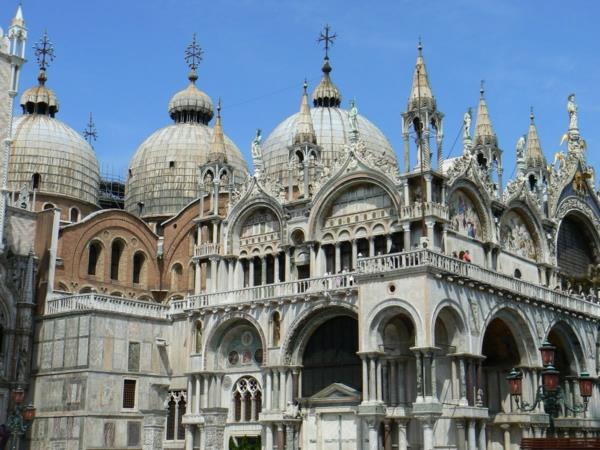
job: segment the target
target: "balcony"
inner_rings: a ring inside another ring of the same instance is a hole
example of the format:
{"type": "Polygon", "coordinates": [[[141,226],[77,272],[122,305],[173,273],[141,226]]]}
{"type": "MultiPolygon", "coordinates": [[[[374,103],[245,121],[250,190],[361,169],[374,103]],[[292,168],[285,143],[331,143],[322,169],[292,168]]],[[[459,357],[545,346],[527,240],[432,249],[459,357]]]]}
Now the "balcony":
{"type": "Polygon", "coordinates": [[[478,285],[505,292],[516,297],[530,298],[560,308],[595,317],[600,317],[600,304],[572,295],[518,279],[432,251],[423,249],[409,252],[385,255],[359,259],[358,262],[357,275],[364,274],[376,274],[420,267],[430,267],[438,270],[440,275],[445,275],[451,282],[455,276],[463,282],[469,280],[478,285]]]}
{"type": "Polygon", "coordinates": [[[209,243],[202,243],[202,244],[194,246],[194,258],[206,257],[214,255],[222,255],[222,248],[221,244],[209,243]]]}
{"type": "Polygon", "coordinates": [[[169,310],[168,306],[148,301],[135,300],[112,296],[102,295],[92,293],[88,293],[48,299],[46,303],[45,312],[46,315],[58,314],[75,311],[98,311],[111,312],[148,318],[167,319],[169,310]]]}
{"type": "Polygon", "coordinates": [[[326,293],[342,292],[356,288],[353,273],[347,273],[330,276],[304,279],[288,282],[258,286],[234,290],[190,296],[172,303],[172,314],[210,306],[237,304],[273,299],[301,297],[320,296],[326,293]]]}
{"type": "Polygon", "coordinates": [[[433,202],[429,202],[425,203],[414,203],[400,208],[401,218],[404,219],[420,219],[423,215],[428,216],[435,216],[447,220],[449,217],[449,210],[447,205],[433,202]]]}

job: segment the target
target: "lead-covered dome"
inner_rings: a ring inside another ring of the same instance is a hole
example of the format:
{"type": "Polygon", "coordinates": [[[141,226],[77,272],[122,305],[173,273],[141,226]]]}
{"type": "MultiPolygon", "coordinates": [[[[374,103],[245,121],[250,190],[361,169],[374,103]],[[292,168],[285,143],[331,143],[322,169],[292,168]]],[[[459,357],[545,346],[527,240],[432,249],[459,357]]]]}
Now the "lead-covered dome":
{"type": "MultiPolygon", "coordinates": [[[[331,67],[326,57],[323,67],[323,78],[312,94],[314,107],[310,109],[313,127],[317,142],[321,149],[321,161],[325,164],[330,164],[343,154],[345,146],[349,145],[350,141],[351,128],[349,120],[349,111],[338,107],[341,103],[341,94],[330,78],[331,67]]],[[[263,143],[262,148],[265,171],[267,175],[280,180],[286,180],[289,164],[289,148],[293,142],[301,116],[300,112],[287,118],[277,126],[263,143]]],[[[371,122],[359,114],[357,118],[359,135],[369,149],[381,155],[389,157],[390,162],[397,165],[397,159],[391,144],[381,131],[371,122]]]]}
{"type": "MultiPolygon", "coordinates": [[[[194,64],[189,75],[190,85],[185,89],[175,94],[169,104],[169,114],[175,123],[158,130],[146,139],[138,148],[130,163],[125,195],[125,209],[147,219],[162,219],[173,215],[199,196],[199,168],[208,162],[213,152],[213,140],[214,130],[208,127],[208,123],[213,116],[213,106],[209,96],[197,88],[195,84],[197,77],[194,64]]],[[[219,131],[219,152],[224,154],[221,159],[233,168],[233,177],[241,181],[248,173],[246,162],[236,145],[219,131]]]]}
{"type": "Polygon", "coordinates": [[[8,185],[10,190],[19,191],[25,187],[34,188],[42,194],[63,196],[96,206],[98,201],[100,177],[98,161],[94,151],[81,135],[64,123],[54,118],[58,108],[58,100],[53,92],[45,86],[46,76],[43,68],[38,78],[40,84],[25,91],[21,98],[22,116],[16,119],[13,125],[13,141],[9,160],[8,185]]]}

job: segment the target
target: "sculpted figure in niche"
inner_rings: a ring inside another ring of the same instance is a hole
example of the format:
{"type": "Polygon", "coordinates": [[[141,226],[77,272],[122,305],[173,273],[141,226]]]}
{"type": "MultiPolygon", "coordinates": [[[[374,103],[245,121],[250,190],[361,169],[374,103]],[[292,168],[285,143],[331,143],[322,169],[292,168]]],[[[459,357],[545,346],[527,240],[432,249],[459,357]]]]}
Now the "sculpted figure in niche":
{"type": "Polygon", "coordinates": [[[500,230],[501,244],[505,250],[528,259],[536,259],[536,251],[533,238],[523,220],[519,215],[514,212],[509,212],[506,218],[502,223],[500,230]]]}

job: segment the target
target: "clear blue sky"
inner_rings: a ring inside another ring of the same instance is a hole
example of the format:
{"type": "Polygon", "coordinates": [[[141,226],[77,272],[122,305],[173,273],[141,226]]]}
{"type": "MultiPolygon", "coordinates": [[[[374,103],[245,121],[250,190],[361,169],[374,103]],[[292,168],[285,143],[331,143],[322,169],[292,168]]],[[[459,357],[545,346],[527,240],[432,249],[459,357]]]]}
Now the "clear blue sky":
{"type": "MultiPolygon", "coordinates": [[[[446,0],[413,1],[237,0],[96,0],[23,0],[23,9],[29,32],[29,60],[20,80],[22,89],[34,84],[37,69],[31,48],[46,28],[56,48],[56,58],[48,72],[48,85],[56,91],[62,104],[58,117],[80,132],[84,128],[91,110],[100,136],[95,146],[100,162],[124,173],[137,146],[153,131],[170,123],[166,107],[171,96],[187,84],[183,52],[195,31],[205,52],[197,85],[215,99],[220,95],[223,99],[223,121],[225,131],[247,156],[250,142],[258,126],[268,134],[279,122],[298,110],[303,78],[307,77],[312,89],[319,79],[323,53],[315,41],[322,26],[328,22],[339,36],[331,52],[332,77],[344,96],[344,106],[355,96],[361,113],[379,126],[397,151],[401,151],[400,114],[405,108],[415,61],[418,36],[422,37],[427,68],[439,109],[445,113],[445,155],[451,150],[467,106],[477,106],[480,79],[486,79],[486,95],[493,123],[504,153],[505,181],[513,172],[516,139],[528,129],[530,105],[534,106],[542,146],[548,159],[558,150],[560,139],[567,127],[566,98],[571,91],[577,94],[581,133],[588,143],[588,160],[600,169],[600,127],[600,102],[598,1],[446,0]]],[[[17,0],[3,0],[2,26],[5,30],[17,6],[17,0]]],[[[458,141],[451,156],[461,152],[458,141]]]]}

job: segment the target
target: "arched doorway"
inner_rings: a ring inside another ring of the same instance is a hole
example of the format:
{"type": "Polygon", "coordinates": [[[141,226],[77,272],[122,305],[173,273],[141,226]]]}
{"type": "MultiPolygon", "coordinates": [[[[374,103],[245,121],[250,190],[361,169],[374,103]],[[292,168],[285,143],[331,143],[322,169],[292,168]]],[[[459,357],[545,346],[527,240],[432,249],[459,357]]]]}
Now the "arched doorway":
{"type": "Polygon", "coordinates": [[[356,319],[348,316],[338,316],[328,320],[320,325],[313,333],[309,339],[303,354],[302,362],[303,366],[302,375],[302,397],[309,397],[334,383],[339,383],[359,391],[361,390],[361,361],[357,354],[358,348],[358,323],[356,319]]]}

